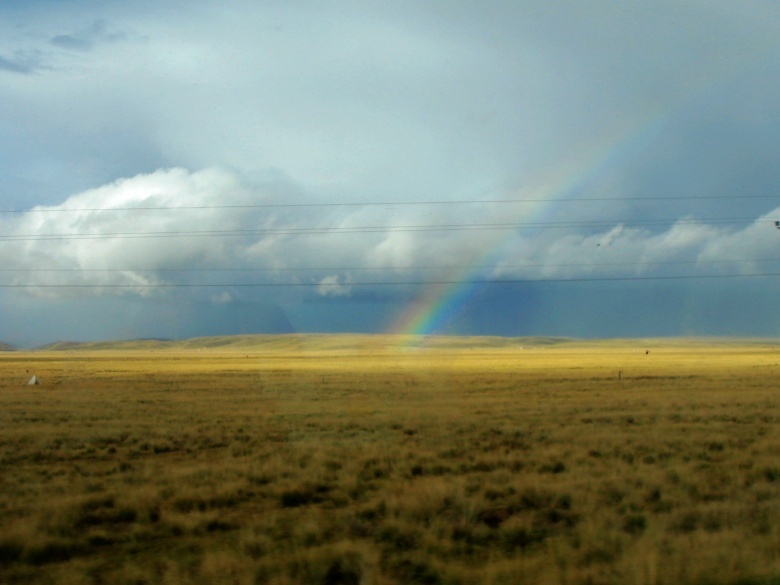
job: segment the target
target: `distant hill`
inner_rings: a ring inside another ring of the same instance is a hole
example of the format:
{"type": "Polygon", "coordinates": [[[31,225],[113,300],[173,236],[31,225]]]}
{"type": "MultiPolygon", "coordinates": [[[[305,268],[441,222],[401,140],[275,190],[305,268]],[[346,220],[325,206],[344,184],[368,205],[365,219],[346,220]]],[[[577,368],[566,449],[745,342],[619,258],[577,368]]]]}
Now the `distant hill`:
{"type": "Polygon", "coordinates": [[[0,342],[0,352],[16,351],[15,347],[9,344],[0,342]]]}
{"type": "Polygon", "coordinates": [[[107,350],[159,349],[167,347],[174,343],[172,340],[154,339],[138,339],[134,340],[123,340],[92,342],[60,341],[44,345],[34,348],[35,351],[78,351],[107,350]]]}
{"type": "MultiPolygon", "coordinates": [[[[37,347],[32,351],[117,351],[236,350],[281,352],[290,351],[329,351],[340,352],[361,349],[377,350],[407,348],[411,350],[441,349],[506,350],[522,348],[531,350],[559,346],[575,349],[600,347],[665,348],[699,345],[777,345],[780,339],[696,338],[608,339],[582,339],[562,337],[517,337],[432,335],[422,336],[379,334],[259,334],[189,338],[181,340],[155,339],[145,339],[87,342],[61,341],[37,347]]],[[[17,349],[8,345],[6,351],[17,349]]]]}
{"type": "Polygon", "coordinates": [[[525,338],[449,336],[440,335],[422,336],[371,334],[259,334],[189,338],[182,340],[145,339],[87,342],[60,341],[35,348],[36,351],[90,351],[113,350],[133,351],[156,350],[242,350],[281,351],[297,350],[310,351],[344,351],[357,348],[371,348],[378,349],[403,347],[416,348],[507,348],[523,346],[548,346],[571,342],[568,338],[541,337],[537,338],[525,338]]]}

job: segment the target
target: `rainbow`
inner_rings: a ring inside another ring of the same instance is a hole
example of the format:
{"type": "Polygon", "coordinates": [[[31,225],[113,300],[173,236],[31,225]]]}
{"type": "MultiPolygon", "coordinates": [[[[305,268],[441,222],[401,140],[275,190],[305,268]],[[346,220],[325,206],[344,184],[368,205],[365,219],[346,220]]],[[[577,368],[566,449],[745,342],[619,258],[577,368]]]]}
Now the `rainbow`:
{"type": "MultiPolygon", "coordinates": [[[[681,113],[701,107],[709,97],[718,95],[724,84],[738,77],[754,65],[775,57],[767,52],[737,60],[724,70],[709,73],[702,71],[698,79],[692,79],[682,94],[649,107],[637,117],[617,124],[598,141],[583,149],[580,155],[554,169],[530,188],[523,189],[519,198],[535,201],[518,204],[503,217],[506,222],[540,222],[550,215],[555,201],[574,198],[577,192],[600,177],[620,162],[634,158],[656,141],[661,134],[681,113]]],[[[498,265],[515,234],[513,230],[488,232],[481,249],[474,252],[472,259],[461,259],[470,266],[441,279],[447,283],[432,284],[405,308],[387,331],[402,336],[402,345],[418,345],[420,336],[446,331],[447,327],[491,275],[489,267],[498,265]]]]}
{"type": "MultiPolygon", "coordinates": [[[[522,191],[521,197],[534,201],[518,204],[504,216],[506,222],[540,222],[551,213],[554,202],[566,198],[573,198],[573,194],[595,181],[618,163],[631,158],[655,141],[668,122],[679,112],[678,108],[664,108],[630,122],[621,124],[597,143],[592,145],[579,156],[555,169],[533,187],[522,191]]],[[[462,310],[475,293],[483,288],[485,279],[490,278],[490,267],[499,264],[505,248],[515,236],[515,230],[488,232],[483,245],[469,260],[468,267],[443,279],[446,283],[432,284],[405,308],[387,331],[402,336],[401,345],[412,346],[419,343],[419,337],[446,331],[448,325],[462,310]]]]}

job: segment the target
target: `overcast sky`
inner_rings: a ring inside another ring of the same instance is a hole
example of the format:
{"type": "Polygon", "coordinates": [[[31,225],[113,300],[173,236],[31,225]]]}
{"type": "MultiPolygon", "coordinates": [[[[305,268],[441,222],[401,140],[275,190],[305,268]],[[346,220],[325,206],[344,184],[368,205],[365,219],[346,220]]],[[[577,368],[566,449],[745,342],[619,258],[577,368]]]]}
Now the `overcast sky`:
{"type": "Polygon", "coordinates": [[[0,2],[0,341],[30,346],[52,341],[295,331],[413,331],[432,333],[583,336],[718,335],[778,336],[780,332],[780,275],[780,261],[780,141],[780,12],[774,0],[690,0],[629,2],[563,0],[461,1],[148,1],[22,0],[0,2]],[[446,306],[439,318],[422,327],[424,316],[446,306]]]}

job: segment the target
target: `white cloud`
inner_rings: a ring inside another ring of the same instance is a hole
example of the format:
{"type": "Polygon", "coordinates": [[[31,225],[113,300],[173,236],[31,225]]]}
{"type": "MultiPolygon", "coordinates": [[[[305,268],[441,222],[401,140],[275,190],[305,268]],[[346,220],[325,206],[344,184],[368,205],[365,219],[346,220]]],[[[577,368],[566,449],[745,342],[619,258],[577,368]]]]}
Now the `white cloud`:
{"type": "Polygon", "coordinates": [[[231,303],[234,300],[232,295],[226,291],[221,292],[221,293],[211,296],[211,300],[213,303],[222,305],[231,303]]]}
{"type": "MultiPolygon", "coordinates": [[[[120,180],[73,196],[56,206],[39,206],[21,215],[6,216],[3,220],[4,233],[20,241],[5,242],[0,250],[4,266],[35,271],[18,273],[16,283],[69,285],[88,284],[108,287],[81,291],[90,294],[152,294],[149,286],[173,281],[167,270],[219,266],[232,258],[233,251],[246,245],[246,238],[237,235],[232,242],[204,236],[204,232],[262,228],[263,220],[255,213],[246,213],[241,209],[197,209],[229,202],[238,205],[262,201],[263,191],[249,191],[234,174],[215,169],[191,173],[182,169],[163,169],[153,173],[120,180]],[[127,211],[139,207],[165,209],[127,211]],[[157,234],[163,237],[147,237],[143,234],[157,234]],[[111,289],[112,285],[130,288],[111,289]]],[[[46,290],[48,295],[70,295],[74,290],[64,289],[37,289],[39,293],[46,290]]]]}
{"type": "MultiPolygon", "coordinates": [[[[57,206],[39,206],[24,214],[3,216],[2,229],[7,239],[0,248],[0,261],[6,269],[16,269],[12,283],[34,285],[23,291],[45,297],[93,295],[171,295],[171,290],[160,285],[183,285],[197,292],[197,285],[316,283],[316,294],[335,297],[351,295],[360,282],[413,282],[461,277],[467,266],[490,263],[483,272],[498,278],[574,278],[588,276],[678,274],[742,270],[776,254],[777,232],[771,220],[780,210],[762,216],[748,226],[737,229],[684,218],[664,230],[620,225],[583,233],[584,228],[533,230],[506,238],[515,231],[471,229],[407,231],[410,226],[462,225],[468,227],[523,220],[523,209],[499,205],[470,206],[467,223],[461,206],[428,207],[422,206],[306,207],[314,199],[294,186],[252,184],[234,173],[214,168],[193,172],[176,167],[124,179],[72,196],[57,206]],[[268,207],[281,202],[293,207],[268,207]],[[93,288],[70,288],[90,284],[93,288]]],[[[308,294],[307,288],[251,287],[240,294],[299,296],[308,294]]],[[[215,303],[230,303],[238,292],[227,290],[209,297],[215,303]]]]}
{"type": "Polygon", "coordinates": [[[664,275],[738,274],[765,269],[767,260],[777,258],[777,235],[768,217],[780,214],[780,207],[768,216],[763,216],[741,228],[731,228],[686,220],[681,220],[665,230],[657,231],[619,225],[601,232],[588,235],[570,234],[557,237],[552,233],[535,239],[525,239],[505,255],[495,273],[497,277],[543,279],[624,276],[642,277],[664,275]]]}
{"type": "Polygon", "coordinates": [[[330,275],[332,276],[327,276],[321,279],[317,288],[317,292],[322,296],[341,297],[350,295],[351,287],[347,285],[340,283],[338,275],[330,275]]]}

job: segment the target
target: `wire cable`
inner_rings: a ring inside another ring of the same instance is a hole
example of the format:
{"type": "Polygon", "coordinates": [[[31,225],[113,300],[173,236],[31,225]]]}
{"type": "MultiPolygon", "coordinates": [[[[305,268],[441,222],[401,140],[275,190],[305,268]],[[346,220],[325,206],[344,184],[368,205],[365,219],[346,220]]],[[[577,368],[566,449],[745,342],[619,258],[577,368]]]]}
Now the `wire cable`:
{"type": "Polygon", "coordinates": [[[0,242],[21,241],[73,240],[127,239],[205,237],[237,237],[287,235],[323,235],[369,233],[424,232],[436,232],[500,230],[557,229],[586,228],[625,226],[706,225],[736,225],[754,223],[775,223],[771,219],[741,218],[714,218],[692,219],[666,219],[594,221],[547,222],[493,223],[451,224],[429,224],[394,226],[319,227],[307,228],[289,228],[246,230],[204,230],[141,232],[85,233],[73,233],[0,235],[0,242]]]}
{"type": "Polygon", "coordinates": [[[780,273],[758,273],[699,275],[678,275],[637,277],[633,276],[613,277],[554,278],[532,279],[497,279],[447,280],[389,281],[338,283],[306,282],[270,283],[169,283],[131,284],[0,284],[0,288],[9,289],[145,289],[165,288],[169,289],[184,288],[272,288],[295,287],[326,287],[330,286],[351,287],[406,286],[423,286],[465,284],[484,284],[489,285],[571,283],[607,282],[700,280],[780,277],[780,273]]]}
{"type": "Polygon", "coordinates": [[[532,198],[510,199],[466,200],[388,201],[370,202],[324,202],[302,203],[275,203],[224,205],[172,206],[143,206],[120,208],[67,208],[59,207],[43,208],[0,210],[0,214],[95,212],[169,211],[198,210],[248,209],[298,208],[346,207],[445,206],[456,205],[550,203],[604,202],[625,201],[687,201],[710,200],[761,199],[780,199],[777,195],[705,195],[701,196],[604,197],[562,198],[532,198]]]}
{"type": "Polygon", "coordinates": [[[630,266],[634,267],[657,266],[727,264],[738,262],[765,263],[773,263],[780,262],[780,258],[762,258],[764,259],[704,260],[681,260],[665,261],[566,263],[547,264],[543,263],[530,263],[487,265],[425,265],[398,267],[391,266],[381,267],[351,266],[267,267],[244,267],[226,268],[222,267],[194,268],[101,268],[0,268],[0,272],[27,273],[179,273],[242,272],[250,273],[255,272],[344,272],[442,270],[491,270],[524,268],[609,267],[630,266]]]}

